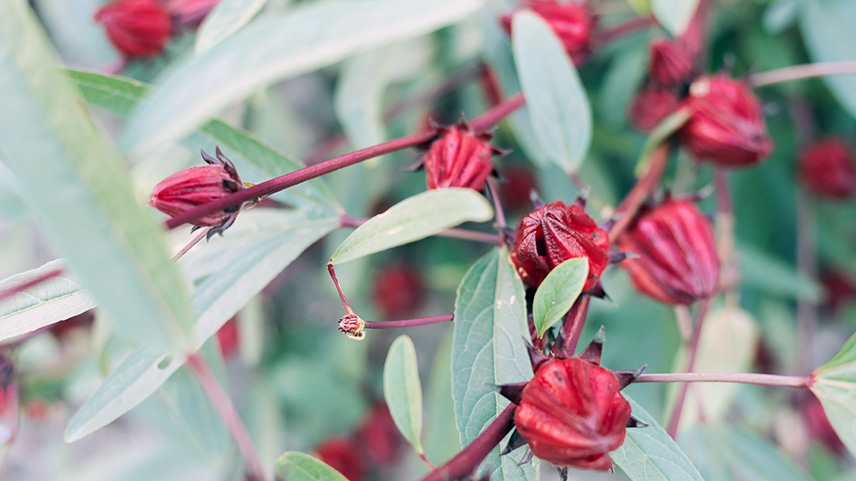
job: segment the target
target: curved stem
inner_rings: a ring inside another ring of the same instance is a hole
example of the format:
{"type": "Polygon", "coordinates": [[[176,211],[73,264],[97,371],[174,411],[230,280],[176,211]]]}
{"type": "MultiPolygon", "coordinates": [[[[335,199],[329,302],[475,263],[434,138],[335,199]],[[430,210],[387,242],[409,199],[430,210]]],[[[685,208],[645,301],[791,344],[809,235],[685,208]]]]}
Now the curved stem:
{"type": "Polygon", "coordinates": [[[652,15],[645,17],[638,17],[627,21],[609,29],[605,30],[596,37],[596,43],[599,45],[605,44],[632,33],[657,24],[657,22],[652,15]]]}
{"type": "Polygon", "coordinates": [[[749,84],[755,87],[760,87],[800,79],[833,75],[852,74],[856,74],[856,61],[847,61],[843,62],[814,63],[801,65],[791,66],[755,74],[749,77],[749,84]]]}
{"type": "Polygon", "coordinates": [[[608,235],[611,244],[616,244],[620,236],[628,226],[646,198],[654,192],[665,169],[670,147],[666,144],[660,144],[651,154],[650,161],[647,171],[633,187],[616,210],[618,217],[616,221],[609,230],[608,235]]]}
{"type": "Polygon", "coordinates": [[[173,255],[172,260],[176,261],[179,259],[198,243],[207,235],[210,229],[200,229],[198,233],[177,252],[173,255]]]}
{"type": "Polygon", "coordinates": [[[747,384],[798,388],[809,387],[810,377],[776,375],[753,373],[703,373],[687,372],[683,373],[642,374],[632,382],[637,383],[678,382],[688,383],[693,382],[714,382],[747,384]]]}
{"type": "Polygon", "coordinates": [[[446,314],[448,315],[435,316],[422,318],[402,320],[392,321],[365,321],[365,329],[390,329],[421,326],[441,323],[450,322],[454,319],[454,314],[446,314]]]}
{"type": "MultiPolygon", "coordinates": [[[[707,315],[710,304],[710,299],[705,299],[700,302],[696,316],[696,322],[694,328],[691,342],[688,353],[688,361],[686,370],[690,372],[694,371],[704,321],[707,315]]],[[[688,390],[688,384],[682,384],[672,414],[667,431],[670,436],[674,438],[677,433],[683,406],[688,390]]]]}
{"type": "Polygon", "coordinates": [[[495,106],[480,116],[467,123],[473,131],[483,131],[491,128],[504,118],[523,106],[526,103],[522,93],[518,93],[513,95],[501,103],[495,106]]]}

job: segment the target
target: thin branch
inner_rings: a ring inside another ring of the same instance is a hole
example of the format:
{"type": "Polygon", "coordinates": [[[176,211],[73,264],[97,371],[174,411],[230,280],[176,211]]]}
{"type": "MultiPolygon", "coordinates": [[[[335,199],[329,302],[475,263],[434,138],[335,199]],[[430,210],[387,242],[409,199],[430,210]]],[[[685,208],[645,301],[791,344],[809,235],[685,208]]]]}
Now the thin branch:
{"type": "Polygon", "coordinates": [[[616,210],[617,220],[608,231],[608,237],[611,244],[616,244],[618,240],[648,196],[654,192],[665,169],[670,147],[666,144],[660,144],[651,154],[647,172],[640,178],[616,210]]]}
{"type": "Polygon", "coordinates": [[[179,259],[204,238],[205,238],[211,228],[207,229],[200,229],[198,233],[177,252],[173,255],[172,260],[176,261],[179,259]]]}
{"type": "Polygon", "coordinates": [[[678,382],[686,383],[693,382],[710,382],[733,383],[800,388],[809,387],[810,377],[776,375],[753,373],[703,373],[687,372],[685,373],[650,373],[643,374],[632,382],[637,383],[678,382]]]}
{"type": "Polygon", "coordinates": [[[566,317],[563,327],[564,331],[566,356],[573,357],[586,319],[591,297],[588,295],[582,295],[574,304],[566,317]]]}
{"type": "MultiPolygon", "coordinates": [[[[696,315],[696,319],[691,342],[688,353],[687,372],[692,372],[695,367],[704,321],[707,315],[710,304],[710,299],[705,299],[700,302],[696,315]]],[[[675,437],[677,433],[683,406],[688,390],[688,384],[682,384],[672,414],[667,431],[671,437],[675,437]]]]}
{"type": "Polygon", "coordinates": [[[435,316],[422,318],[391,321],[365,321],[365,329],[391,329],[422,326],[441,323],[450,322],[454,319],[454,314],[446,314],[448,315],[435,316]]]}
{"type": "Polygon", "coordinates": [[[851,74],[856,74],[856,61],[847,61],[843,62],[813,63],[786,67],[765,72],[755,74],[749,77],[749,84],[755,87],[760,87],[800,79],[834,75],[851,74]]]}

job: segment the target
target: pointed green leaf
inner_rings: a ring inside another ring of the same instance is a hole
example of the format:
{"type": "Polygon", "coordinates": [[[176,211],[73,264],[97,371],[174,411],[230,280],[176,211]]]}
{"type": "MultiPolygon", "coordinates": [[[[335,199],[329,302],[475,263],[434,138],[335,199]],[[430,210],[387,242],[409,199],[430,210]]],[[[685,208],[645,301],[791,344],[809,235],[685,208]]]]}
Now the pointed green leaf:
{"type": "Polygon", "coordinates": [[[30,204],[38,211],[56,249],[66,260],[70,269],[115,324],[121,335],[142,346],[187,347],[193,315],[186,287],[168,253],[162,231],[135,198],[122,159],[95,127],[65,75],[54,67],[57,62],[46,37],[26,1],[0,1],[0,115],[0,156],[21,184],[30,204]]]}
{"type": "Polygon", "coordinates": [[[651,0],[651,6],[652,12],[659,23],[673,36],[678,36],[685,32],[699,4],[699,0],[651,0]]]}
{"type": "Polygon", "coordinates": [[[533,303],[533,318],[537,334],[540,339],[548,330],[565,316],[579,296],[587,279],[589,267],[587,258],[574,258],[563,262],[550,271],[536,291],[533,303]]]}
{"type": "Polygon", "coordinates": [[[856,334],[853,334],[833,358],[815,371],[810,388],[820,401],[829,420],[838,435],[852,453],[856,453],[856,334]]]}
{"type": "Polygon", "coordinates": [[[473,190],[462,188],[450,188],[426,191],[406,199],[361,225],[337,248],[329,260],[334,264],[341,264],[361,257],[422,239],[467,221],[482,222],[491,219],[493,212],[491,207],[484,197],[473,190]]]}
{"type": "Polygon", "coordinates": [[[383,378],[383,385],[384,397],[394,421],[399,430],[407,441],[411,444],[416,452],[421,455],[423,451],[421,442],[422,422],[422,391],[420,382],[415,348],[411,339],[407,335],[402,335],[395,340],[390,348],[384,365],[383,378]]]}
{"type": "Polygon", "coordinates": [[[512,41],[515,62],[535,134],[548,158],[568,173],[577,171],[584,161],[590,145],[592,133],[592,112],[586,93],[573,64],[561,42],[548,24],[539,16],[531,12],[523,11],[513,16],[512,41]]]}
{"type": "Polygon", "coordinates": [[[237,31],[251,20],[266,4],[267,0],[220,0],[202,22],[198,30],[195,46],[196,52],[202,52],[212,47],[237,31]]]}
{"type": "Polygon", "coordinates": [[[344,476],[334,469],[323,462],[309,455],[298,452],[286,452],[276,461],[275,468],[277,478],[286,481],[348,481],[344,476]]]}

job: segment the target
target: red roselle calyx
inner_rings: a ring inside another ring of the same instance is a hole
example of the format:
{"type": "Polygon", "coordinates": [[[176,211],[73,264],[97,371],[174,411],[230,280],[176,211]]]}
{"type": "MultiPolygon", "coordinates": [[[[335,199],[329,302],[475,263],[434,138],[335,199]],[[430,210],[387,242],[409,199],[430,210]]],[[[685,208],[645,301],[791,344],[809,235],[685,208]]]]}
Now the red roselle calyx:
{"type": "Polygon", "coordinates": [[[652,79],[659,84],[669,87],[688,82],[693,76],[694,65],[693,56],[683,41],[663,39],[652,43],[650,47],[649,72],[652,79]]]}
{"type": "Polygon", "coordinates": [[[561,200],[538,208],[520,220],[517,229],[517,239],[511,253],[511,257],[523,282],[529,287],[537,287],[551,270],[566,260],[573,258],[586,257],[589,264],[589,276],[582,290],[587,290],[594,286],[610,260],[607,252],[608,242],[607,233],[596,224],[579,205],[566,206],[561,200]]]}
{"type": "Polygon", "coordinates": [[[768,138],[759,101],[746,84],[723,75],[699,78],[690,86],[690,95],[683,105],[690,111],[690,118],[680,131],[680,138],[682,142],[697,159],[714,163],[723,166],[737,167],[751,165],[765,159],[772,149],[772,141],[768,138]]]}
{"type": "Polygon", "coordinates": [[[127,58],[154,57],[161,53],[171,38],[173,29],[169,13],[164,5],[157,0],[119,0],[106,5],[98,10],[94,16],[95,21],[104,25],[108,37],[112,44],[127,58]]]}
{"type": "MultiPolygon", "coordinates": [[[[189,168],[173,174],[158,184],[149,198],[150,205],[173,217],[243,189],[244,185],[233,164],[217,147],[215,158],[202,151],[202,157],[209,165],[189,168]]],[[[209,237],[215,233],[221,233],[233,223],[241,206],[234,207],[196,219],[193,224],[198,227],[207,226],[212,227],[209,237]]]]}
{"type": "Polygon", "coordinates": [[[362,481],[365,477],[365,463],[358,453],[360,447],[352,440],[348,438],[340,436],[336,436],[327,439],[317,446],[315,450],[319,459],[330,466],[335,469],[350,481],[362,481]]]}
{"type": "MultiPolygon", "coordinates": [[[[595,19],[591,12],[587,2],[560,2],[552,0],[532,0],[522,3],[524,7],[541,16],[549,25],[562,42],[566,50],[574,62],[578,64],[587,57],[590,52],[590,42],[595,23],[595,19]]],[[[501,22],[507,33],[511,34],[512,19],[515,12],[502,17],[501,22]]]]}
{"type": "Polygon", "coordinates": [[[455,125],[437,128],[438,137],[431,144],[422,161],[427,177],[427,188],[432,189],[456,187],[469,188],[480,191],[484,186],[486,180],[493,170],[491,155],[502,152],[489,144],[491,133],[474,133],[464,121],[455,125]]]}
{"type": "Polygon", "coordinates": [[[653,208],[643,208],[638,217],[621,239],[620,246],[625,252],[637,254],[638,258],[627,258],[619,264],[626,270],[632,283],[640,292],[661,302],[672,305],[688,305],[700,299],[707,298],[715,292],[719,276],[720,264],[716,249],[713,231],[709,220],[689,201],[668,200],[653,208]]]}
{"type": "Polygon", "coordinates": [[[798,169],[800,182],[808,190],[820,196],[835,199],[846,199],[852,197],[856,189],[856,168],[854,168],[854,159],[849,145],[841,139],[832,138],[814,142],[804,149],[799,158],[798,169]]]}
{"type": "Polygon", "coordinates": [[[366,457],[376,465],[381,466],[388,466],[394,463],[398,458],[402,448],[406,442],[396,426],[386,403],[381,401],[373,404],[371,409],[354,434],[355,441],[360,446],[366,457]]]}
{"type": "Polygon", "coordinates": [[[403,264],[388,265],[380,270],[373,285],[372,294],[374,304],[382,316],[388,319],[399,318],[415,312],[422,304],[425,292],[422,281],[422,277],[418,271],[403,264]]]}
{"type": "Polygon", "coordinates": [[[676,110],[679,104],[679,98],[670,90],[655,86],[649,85],[638,92],[630,107],[630,119],[633,126],[640,130],[647,132],[651,131],[662,121],[676,110]]]}

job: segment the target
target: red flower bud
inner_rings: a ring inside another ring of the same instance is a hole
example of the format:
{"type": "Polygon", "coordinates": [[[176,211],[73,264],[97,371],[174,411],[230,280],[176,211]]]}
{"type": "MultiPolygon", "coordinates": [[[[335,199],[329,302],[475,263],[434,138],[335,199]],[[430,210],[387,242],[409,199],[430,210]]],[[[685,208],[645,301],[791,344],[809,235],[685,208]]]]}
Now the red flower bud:
{"type": "Polygon", "coordinates": [[[502,170],[502,177],[507,181],[500,185],[499,192],[502,205],[511,210],[530,209],[532,205],[531,200],[531,194],[533,190],[537,190],[537,180],[531,169],[520,166],[510,166],[502,170]]]}
{"type": "Polygon", "coordinates": [[[638,92],[630,107],[630,119],[633,126],[640,130],[647,132],[651,131],[664,119],[677,110],[679,99],[673,92],[655,87],[651,86],[647,86],[638,92]]]}
{"type": "Polygon", "coordinates": [[[671,87],[689,81],[693,74],[694,64],[692,56],[683,42],[663,39],[652,43],[650,47],[649,70],[652,79],[662,85],[671,87]]]}
{"type": "Polygon", "coordinates": [[[821,403],[814,395],[806,397],[806,401],[802,403],[800,410],[807,429],[813,438],[820,442],[830,451],[835,454],[842,455],[847,452],[847,448],[842,441],[831,424],[825,412],[821,403]]]}
{"type": "Polygon", "coordinates": [[[631,407],[621,394],[617,378],[611,371],[577,358],[549,360],[540,366],[522,392],[521,400],[515,412],[515,425],[520,434],[526,439],[534,455],[555,465],[606,471],[611,468],[612,462],[608,453],[620,447],[625,439],[626,427],[631,417],[631,407]]]}
{"type": "Polygon", "coordinates": [[[13,361],[9,358],[8,353],[0,353],[0,446],[8,447],[13,442],[17,435],[18,431],[19,417],[18,390],[17,375],[13,361]]]}
{"type": "Polygon", "coordinates": [[[216,335],[222,356],[224,359],[228,359],[232,356],[237,353],[239,345],[239,329],[236,317],[232,317],[217,331],[216,335]]]}
{"type": "Polygon", "coordinates": [[[849,146],[842,140],[833,138],[815,142],[806,147],[800,155],[798,167],[800,180],[805,188],[820,196],[837,199],[845,199],[853,196],[856,191],[856,169],[854,169],[854,160],[849,146]]]}
{"type": "Polygon", "coordinates": [[[388,266],[380,271],[373,285],[372,295],[375,305],[384,318],[397,318],[412,313],[420,307],[424,299],[424,290],[420,274],[415,270],[405,265],[401,264],[388,266]]]}
{"type": "MultiPolygon", "coordinates": [[[[567,2],[559,2],[552,0],[532,0],[526,3],[526,7],[543,18],[549,25],[562,42],[566,50],[575,63],[580,63],[589,53],[589,46],[595,21],[587,3],[567,2]]],[[[501,23],[507,33],[511,34],[512,18],[515,12],[502,16],[501,23]]]]}
{"type": "Polygon", "coordinates": [[[584,211],[582,207],[576,205],[568,206],[559,200],[537,209],[523,218],[518,225],[516,242],[512,250],[511,257],[523,282],[530,287],[537,287],[551,270],[566,260],[573,258],[587,257],[589,265],[589,275],[583,289],[587,290],[594,285],[609,262],[607,233],[596,224],[584,211]]]}
{"type": "Polygon", "coordinates": [[[164,49],[172,34],[172,25],[169,13],[163,4],[156,0],[118,0],[99,9],[94,16],[95,20],[104,25],[108,37],[115,47],[127,58],[152,57],[159,55],[164,49]]]}
{"type": "Polygon", "coordinates": [[[683,105],[689,109],[691,116],[680,132],[682,142],[696,158],[727,166],[739,167],[756,163],[764,159],[772,149],[772,142],[767,136],[763,117],[759,101],[744,83],[721,75],[713,77],[703,77],[693,83],[690,88],[690,96],[683,105]]]}
{"type": "Polygon", "coordinates": [[[337,436],[329,438],[316,447],[316,452],[319,459],[335,469],[350,481],[362,481],[365,476],[365,469],[363,461],[358,454],[359,447],[354,442],[349,439],[344,437],[337,436]]]}
{"type": "Polygon", "coordinates": [[[843,272],[836,270],[826,270],[822,272],[820,279],[824,289],[824,299],[823,306],[833,313],[843,306],[844,306],[856,299],[856,282],[850,276],[843,272]]]}
{"type": "Polygon", "coordinates": [[[167,8],[170,13],[180,25],[192,27],[198,26],[207,15],[217,4],[221,0],[169,0],[167,4],[167,8]]]}
{"type": "Polygon", "coordinates": [[[386,403],[381,401],[374,404],[366,417],[355,432],[355,442],[361,446],[366,456],[374,463],[380,466],[388,466],[396,461],[405,442],[406,442],[396,426],[386,403]]]}
{"type": "MultiPolygon", "coordinates": [[[[173,217],[241,190],[244,186],[233,164],[220,151],[218,146],[216,151],[217,157],[213,158],[203,151],[202,156],[209,165],[189,168],[175,173],[159,183],[155,188],[148,201],[150,205],[173,217]]],[[[194,221],[195,226],[219,226],[220,233],[234,223],[239,207],[234,207],[220,212],[207,215],[194,221]]]]}
{"type": "Polygon", "coordinates": [[[621,240],[621,249],[629,253],[638,254],[639,258],[628,258],[619,265],[626,270],[633,284],[640,292],[661,302],[673,305],[687,305],[713,294],[717,286],[720,264],[716,249],[713,231],[709,221],[691,202],[668,200],[657,207],[643,212],[621,240]]]}
{"type": "Polygon", "coordinates": [[[428,151],[423,159],[423,164],[427,174],[427,185],[428,189],[459,187],[481,190],[487,178],[491,174],[493,167],[490,158],[492,154],[499,153],[488,143],[492,135],[483,133],[479,134],[471,131],[467,124],[463,122],[453,126],[437,128],[438,138],[432,142],[428,151]]]}

